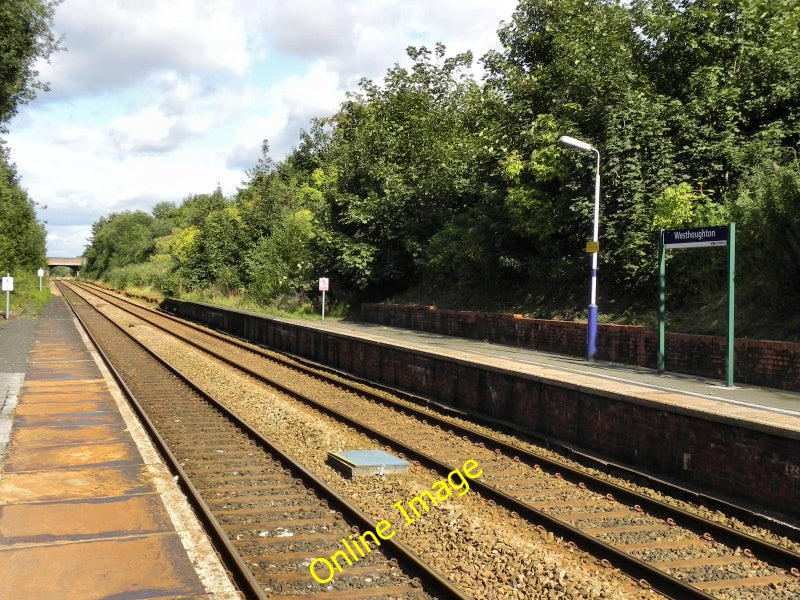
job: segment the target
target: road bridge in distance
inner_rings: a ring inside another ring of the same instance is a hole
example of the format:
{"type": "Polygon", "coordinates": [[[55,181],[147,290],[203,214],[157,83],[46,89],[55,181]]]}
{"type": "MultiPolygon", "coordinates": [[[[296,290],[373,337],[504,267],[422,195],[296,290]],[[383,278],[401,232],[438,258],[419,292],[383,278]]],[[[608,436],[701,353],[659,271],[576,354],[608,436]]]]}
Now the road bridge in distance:
{"type": "Polygon", "coordinates": [[[75,275],[83,266],[86,260],[82,257],[47,257],[47,265],[50,270],[56,267],[63,266],[70,268],[75,275]]]}

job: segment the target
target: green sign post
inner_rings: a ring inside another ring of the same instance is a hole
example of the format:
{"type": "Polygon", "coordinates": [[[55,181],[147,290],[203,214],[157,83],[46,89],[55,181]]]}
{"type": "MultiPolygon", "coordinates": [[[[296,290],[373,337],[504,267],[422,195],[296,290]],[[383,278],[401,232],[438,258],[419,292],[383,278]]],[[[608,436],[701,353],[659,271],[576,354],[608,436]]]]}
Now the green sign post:
{"type": "Polygon", "coordinates": [[[733,388],[734,368],[734,325],[735,223],[731,223],[726,226],[694,228],[675,230],[661,230],[659,244],[658,305],[658,346],[657,367],[660,374],[666,369],[665,358],[666,335],[665,331],[666,311],[666,250],[699,247],[727,246],[728,251],[727,324],[726,363],[726,385],[733,388]]]}

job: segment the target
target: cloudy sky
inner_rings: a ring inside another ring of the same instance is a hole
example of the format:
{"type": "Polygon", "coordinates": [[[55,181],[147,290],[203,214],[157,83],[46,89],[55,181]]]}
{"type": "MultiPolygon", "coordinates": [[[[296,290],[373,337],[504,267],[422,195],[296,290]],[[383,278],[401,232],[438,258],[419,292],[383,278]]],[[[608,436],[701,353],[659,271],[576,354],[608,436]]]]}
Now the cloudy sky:
{"type": "Polygon", "coordinates": [[[211,193],[219,184],[227,197],[234,193],[259,158],[262,139],[269,140],[272,159],[281,160],[297,143],[299,130],[308,128],[311,118],[333,115],[347,91],[356,91],[361,77],[379,81],[395,63],[407,64],[405,47],[444,43],[449,55],[471,49],[476,59],[498,44],[496,33],[502,21],[510,21],[517,0],[168,0],[65,0],[56,10],[54,29],[66,48],[40,67],[41,77],[52,89],[21,109],[6,138],[21,178],[32,199],[40,204],[39,219],[47,223],[47,256],[79,256],[87,245],[91,226],[100,216],[129,209],[150,211],[155,203],[165,200],[179,202],[190,194],[211,193]]]}

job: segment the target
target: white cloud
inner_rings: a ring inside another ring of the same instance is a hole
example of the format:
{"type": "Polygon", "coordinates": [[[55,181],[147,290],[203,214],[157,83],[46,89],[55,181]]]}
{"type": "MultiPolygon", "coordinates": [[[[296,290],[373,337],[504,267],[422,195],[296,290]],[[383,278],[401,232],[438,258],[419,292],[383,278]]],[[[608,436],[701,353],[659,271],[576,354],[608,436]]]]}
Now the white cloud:
{"type": "Polygon", "coordinates": [[[311,58],[343,54],[352,50],[353,28],[356,19],[353,13],[353,3],[341,2],[334,0],[307,0],[291,2],[274,2],[263,16],[263,23],[274,42],[275,49],[282,53],[311,58]]]}
{"type": "Polygon", "coordinates": [[[46,240],[48,251],[48,256],[61,257],[66,257],[79,256],[88,245],[91,234],[91,225],[66,226],[56,225],[47,227],[47,236],[46,240]]]}
{"type": "Polygon", "coordinates": [[[233,194],[261,155],[261,140],[268,139],[273,159],[279,160],[299,142],[298,132],[309,127],[311,118],[330,116],[362,77],[378,80],[396,63],[407,64],[405,47],[445,43],[449,55],[471,49],[476,59],[497,42],[496,32],[502,20],[510,20],[516,0],[344,0],[142,0],[66,0],[56,9],[55,32],[63,35],[67,51],[52,56],[50,65],[40,65],[42,79],[50,82],[51,90],[20,110],[6,137],[24,186],[34,200],[49,207],[39,217],[47,221],[49,254],[78,255],[83,251],[91,224],[103,215],[124,210],[149,210],[162,199],[178,202],[190,194],[211,192],[219,184],[225,194],[233,194]]]}
{"type": "Polygon", "coordinates": [[[249,63],[246,44],[244,16],[230,10],[230,3],[211,0],[172,0],[165,2],[158,0],[67,0],[57,9],[56,18],[57,33],[62,34],[67,51],[53,56],[50,65],[41,66],[42,78],[51,82],[51,99],[59,99],[77,94],[105,93],[134,84],[154,73],[171,70],[188,72],[199,69],[214,74],[243,75],[249,63]]]}
{"type": "Polygon", "coordinates": [[[195,76],[182,77],[175,73],[167,73],[142,90],[138,107],[115,118],[108,125],[108,134],[111,145],[124,155],[131,153],[161,153],[173,150],[187,142],[197,140],[233,122],[242,112],[251,109],[254,101],[253,95],[244,91],[237,93],[228,88],[219,89],[208,85],[195,76]]]}

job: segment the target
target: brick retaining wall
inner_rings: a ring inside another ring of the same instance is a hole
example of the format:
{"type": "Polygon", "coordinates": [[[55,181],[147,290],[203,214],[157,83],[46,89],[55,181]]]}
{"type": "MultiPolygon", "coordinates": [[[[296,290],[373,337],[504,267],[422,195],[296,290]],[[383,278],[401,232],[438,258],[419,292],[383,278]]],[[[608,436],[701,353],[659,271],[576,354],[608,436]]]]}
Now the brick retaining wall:
{"type": "MultiPolygon", "coordinates": [[[[444,310],[435,307],[366,303],[360,307],[363,321],[390,326],[524,347],[543,351],[576,356],[586,356],[586,323],[525,318],[520,315],[444,310]]],[[[734,376],[736,382],[800,392],[800,344],[794,343],[736,338],[734,352],[734,376]]],[[[726,341],[724,337],[666,333],[666,366],[669,371],[722,380],[726,378],[726,341]]],[[[657,333],[649,328],[636,326],[598,324],[597,359],[651,368],[657,368],[657,333]]]]}

